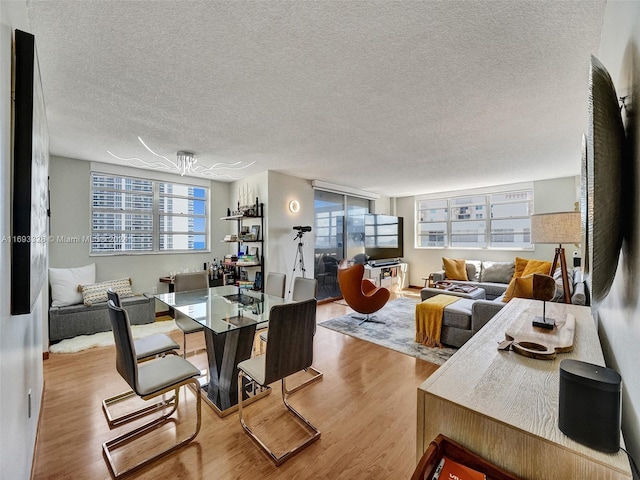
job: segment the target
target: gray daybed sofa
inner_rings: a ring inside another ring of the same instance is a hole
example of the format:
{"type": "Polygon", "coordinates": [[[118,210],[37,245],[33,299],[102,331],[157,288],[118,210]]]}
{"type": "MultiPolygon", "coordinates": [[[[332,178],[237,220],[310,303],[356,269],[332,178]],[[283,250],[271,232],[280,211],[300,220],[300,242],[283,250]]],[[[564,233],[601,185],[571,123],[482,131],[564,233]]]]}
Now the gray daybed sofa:
{"type": "MultiPolygon", "coordinates": [[[[53,306],[49,307],[49,339],[51,343],[81,335],[87,335],[99,332],[111,331],[111,325],[107,306],[107,302],[100,302],[87,306],[82,303],[78,304],[58,307],[53,306]]],[[[155,300],[152,295],[144,294],[121,299],[122,307],[128,312],[131,324],[143,324],[155,322],[155,300]]]]}

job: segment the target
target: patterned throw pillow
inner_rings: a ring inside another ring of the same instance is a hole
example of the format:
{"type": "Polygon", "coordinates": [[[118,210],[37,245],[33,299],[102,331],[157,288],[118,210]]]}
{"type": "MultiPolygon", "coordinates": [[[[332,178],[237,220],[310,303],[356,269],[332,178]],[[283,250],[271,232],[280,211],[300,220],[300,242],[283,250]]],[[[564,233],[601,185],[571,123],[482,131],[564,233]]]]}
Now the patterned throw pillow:
{"type": "Polygon", "coordinates": [[[131,287],[131,280],[128,278],[121,278],[123,279],[113,280],[85,285],[80,285],[79,289],[82,294],[85,306],[90,306],[95,303],[106,302],[108,298],[107,295],[107,290],[110,288],[116,292],[122,298],[130,297],[134,296],[131,287]]]}

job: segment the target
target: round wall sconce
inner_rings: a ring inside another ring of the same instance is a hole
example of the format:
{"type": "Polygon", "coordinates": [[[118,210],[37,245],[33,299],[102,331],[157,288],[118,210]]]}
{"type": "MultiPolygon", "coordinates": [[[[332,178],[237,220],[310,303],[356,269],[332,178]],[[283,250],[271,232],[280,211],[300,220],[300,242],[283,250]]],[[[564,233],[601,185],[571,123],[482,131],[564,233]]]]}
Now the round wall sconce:
{"type": "Polygon", "coordinates": [[[298,201],[296,200],[291,200],[289,203],[289,208],[290,212],[295,213],[299,212],[300,208],[300,205],[298,201]]]}

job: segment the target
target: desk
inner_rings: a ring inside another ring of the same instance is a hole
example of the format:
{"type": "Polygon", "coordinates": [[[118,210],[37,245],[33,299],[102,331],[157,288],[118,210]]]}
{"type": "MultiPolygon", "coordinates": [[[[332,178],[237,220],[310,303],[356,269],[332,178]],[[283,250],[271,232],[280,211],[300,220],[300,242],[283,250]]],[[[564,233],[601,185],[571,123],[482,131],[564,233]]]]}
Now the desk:
{"type": "MultiPolygon", "coordinates": [[[[237,363],[250,358],[256,329],[268,326],[268,316],[272,306],[289,302],[282,298],[244,289],[233,286],[221,286],[207,289],[159,294],[154,297],[178,313],[182,314],[203,325],[209,366],[209,381],[202,387],[205,401],[210,404],[221,417],[235,411],[238,402],[237,391],[238,372],[237,363]]],[[[246,391],[250,391],[251,387],[248,383],[246,391]]]]}
{"type": "Polygon", "coordinates": [[[604,360],[593,318],[589,307],[546,302],[547,316],[558,319],[571,312],[576,318],[574,350],[569,353],[558,354],[555,360],[538,360],[521,356],[514,352],[497,351],[498,343],[505,338],[505,330],[514,322],[540,315],[542,307],[541,302],[516,298],[510,301],[497,315],[418,388],[417,459],[421,457],[431,440],[441,433],[494,464],[524,479],[599,479],[604,480],[631,479],[629,461],[624,453],[609,454],[597,451],[576,442],[562,433],[558,426],[559,364],[562,359],[571,358],[604,366],[604,360]]]}

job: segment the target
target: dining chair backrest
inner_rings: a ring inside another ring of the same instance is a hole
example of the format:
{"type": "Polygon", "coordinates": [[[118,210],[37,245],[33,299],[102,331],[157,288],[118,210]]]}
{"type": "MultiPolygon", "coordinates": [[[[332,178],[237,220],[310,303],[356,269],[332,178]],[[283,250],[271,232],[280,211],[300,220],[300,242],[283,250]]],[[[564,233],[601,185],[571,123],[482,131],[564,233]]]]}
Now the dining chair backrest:
{"type": "Polygon", "coordinates": [[[113,332],[116,350],[116,369],[123,378],[129,385],[133,391],[138,392],[137,377],[138,374],[136,354],[134,342],[127,313],[124,309],[116,306],[112,300],[108,300],[108,306],[109,314],[113,332]]]}
{"type": "Polygon", "coordinates": [[[119,294],[109,287],[107,290],[107,294],[108,300],[109,300],[113,301],[114,305],[118,307],[121,307],[121,303],[119,294]]]}
{"type": "Polygon", "coordinates": [[[315,298],[303,301],[278,305],[271,307],[269,318],[269,337],[266,348],[265,367],[265,386],[311,366],[313,362],[313,341],[316,322],[316,312],[317,302],[315,298]]]}
{"type": "Polygon", "coordinates": [[[281,298],[285,297],[286,274],[274,272],[270,272],[267,274],[264,293],[270,295],[276,296],[281,298]]]}
{"type": "Polygon", "coordinates": [[[209,288],[208,276],[207,272],[203,270],[203,271],[188,273],[180,273],[175,275],[174,280],[174,291],[178,292],[182,291],[206,289],[209,288]]]}
{"type": "Polygon", "coordinates": [[[314,298],[317,298],[318,281],[314,278],[295,277],[292,294],[292,300],[297,302],[314,298]]]}

